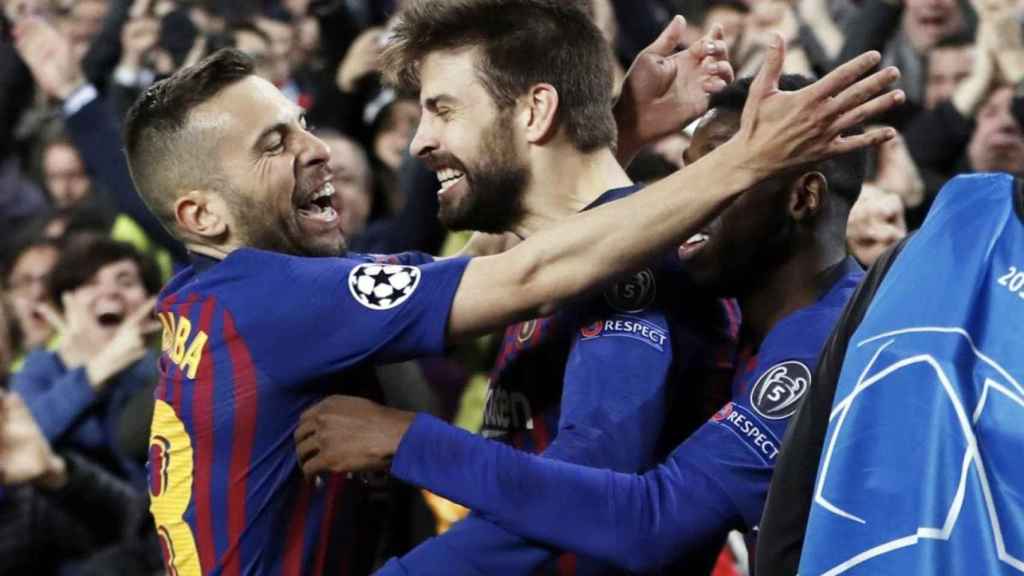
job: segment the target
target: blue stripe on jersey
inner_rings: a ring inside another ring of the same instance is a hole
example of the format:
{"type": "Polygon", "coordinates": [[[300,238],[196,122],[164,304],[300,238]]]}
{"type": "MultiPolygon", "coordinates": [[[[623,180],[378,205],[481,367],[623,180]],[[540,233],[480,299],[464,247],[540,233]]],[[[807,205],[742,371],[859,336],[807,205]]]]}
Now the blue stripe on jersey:
{"type": "Polygon", "coordinates": [[[234,404],[231,400],[232,393],[233,367],[223,337],[225,312],[218,302],[210,327],[210,342],[214,344],[207,353],[214,354],[213,377],[213,392],[215,429],[213,441],[214,449],[213,468],[211,472],[211,497],[214,514],[213,535],[217,557],[223,559],[229,548],[228,494],[232,487],[229,471],[234,440],[233,436],[234,404]]]}

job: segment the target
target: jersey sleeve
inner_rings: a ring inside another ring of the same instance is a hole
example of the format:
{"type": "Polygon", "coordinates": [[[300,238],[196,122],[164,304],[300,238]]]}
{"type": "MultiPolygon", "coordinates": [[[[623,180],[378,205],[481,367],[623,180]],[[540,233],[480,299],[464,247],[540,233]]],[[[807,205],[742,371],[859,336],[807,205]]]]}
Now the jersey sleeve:
{"type": "Polygon", "coordinates": [[[744,528],[751,529],[759,524],[775,463],[788,422],[811,383],[811,372],[815,359],[780,357],[767,348],[767,340],[756,367],[745,382],[726,405],[688,439],[677,452],[676,457],[701,470],[720,484],[735,507],[735,511],[743,520],[744,528]]]}
{"type": "MultiPolygon", "coordinates": [[[[658,310],[634,314],[616,314],[598,319],[577,330],[566,366],[558,434],[542,455],[547,458],[599,468],[636,473],[651,466],[665,414],[665,390],[672,361],[670,334],[664,317],[658,310]]],[[[383,574],[430,574],[445,567],[452,573],[454,566],[464,566],[460,574],[532,573],[555,554],[555,550],[511,532],[475,513],[445,533],[424,543],[402,558],[391,562],[383,574]]],[[[447,466],[442,460],[426,465],[447,466]]]]}
{"type": "Polygon", "coordinates": [[[405,481],[422,486],[473,509],[513,533],[561,549],[592,556],[637,572],[648,572],[720,539],[723,530],[738,524],[733,505],[719,483],[677,455],[685,443],[665,463],[641,475],[587,467],[519,452],[509,446],[477,437],[426,415],[419,415],[406,434],[392,464],[392,474],[405,481]],[[447,463],[444,467],[430,464],[439,461],[447,463]]]}
{"type": "Polygon", "coordinates": [[[374,263],[399,265],[418,266],[431,263],[436,261],[434,256],[426,253],[413,251],[409,251],[395,254],[349,254],[349,258],[358,260],[367,263],[374,263]]]}
{"type": "Polygon", "coordinates": [[[251,260],[240,264],[261,267],[261,273],[237,295],[246,300],[231,308],[251,310],[256,302],[264,303],[256,312],[248,312],[239,319],[239,331],[256,350],[257,357],[272,357],[275,361],[265,363],[269,375],[279,382],[301,382],[340,371],[363,362],[392,363],[419,357],[442,354],[445,348],[448,316],[468,259],[454,259],[417,266],[379,263],[337,258],[295,258],[255,252],[243,255],[251,260]]]}

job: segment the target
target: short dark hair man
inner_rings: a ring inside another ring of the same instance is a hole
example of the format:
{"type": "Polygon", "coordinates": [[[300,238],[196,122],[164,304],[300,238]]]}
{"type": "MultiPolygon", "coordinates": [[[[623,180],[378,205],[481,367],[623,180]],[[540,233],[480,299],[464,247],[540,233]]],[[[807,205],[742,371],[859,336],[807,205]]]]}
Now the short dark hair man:
{"type": "MultiPolygon", "coordinates": [[[[369,408],[365,399],[329,399],[318,413],[319,425],[305,419],[299,433],[308,426],[319,431],[318,445],[328,450],[342,442],[358,447],[358,439],[344,435],[353,427],[367,431],[395,428],[391,422],[406,422],[406,434],[388,447],[373,445],[374,453],[390,447],[392,475],[478,510],[508,531],[544,544],[601,558],[636,572],[648,572],[691,557],[735,528],[754,535],[788,419],[807,390],[817,358],[834,324],[864,273],[845,250],[846,219],[862,185],[866,163],[864,151],[856,151],[824,161],[802,166],[749,189],[678,253],[696,285],[739,300],[744,319],[730,402],[675,450],[665,463],[640,476],[537,458],[469,435],[423,415],[410,424],[407,414],[369,408]]],[[[701,121],[685,160],[693,165],[730,140],[741,128],[741,114],[751,92],[751,80],[741,81],[712,97],[710,113],[701,121]]],[[[811,82],[786,75],[779,86],[798,90],[811,82]]]]}
{"type": "MultiPolygon", "coordinates": [[[[902,99],[900,92],[874,97],[899,74],[889,68],[858,82],[857,77],[879,61],[877,52],[860,57],[809,89],[794,94],[780,93],[774,85],[783,56],[779,45],[758,84],[738,139],[681,174],[636,195],[573,217],[498,256],[433,262],[427,255],[401,255],[378,261],[361,257],[342,258],[346,242],[338,227],[338,204],[330,183],[327,147],[307,131],[301,111],[268,82],[253,75],[250,61],[235,51],[223,51],[149,89],[130,110],[125,125],[126,148],[137,187],[155,213],[194,253],[194,262],[166,286],[158,310],[165,325],[162,383],[158,386],[151,445],[151,508],[166,546],[167,562],[181,573],[219,570],[252,573],[316,573],[334,571],[372,548],[349,532],[362,490],[336,475],[318,490],[301,480],[291,439],[300,413],[345,382],[353,393],[372,394],[375,384],[367,370],[375,363],[440,353],[450,339],[493,329],[520,318],[541,315],[565,300],[642,264],[645,259],[681,241],[737,193],[776,170],[887,139],[889,131],[845,139],[838,134],[859,117],[888,109],[902,99]]],[[[672,74],[646,94],[672,101],[672,74]]],[[[542,120],[540,104],[526,101],[520,112],[542,120]]],[[[680,81],[711,75],[693,68],[679,70],[680,81]]],[[[541,124],[532,121],[509,136],[522,139],[541,124]]]]}

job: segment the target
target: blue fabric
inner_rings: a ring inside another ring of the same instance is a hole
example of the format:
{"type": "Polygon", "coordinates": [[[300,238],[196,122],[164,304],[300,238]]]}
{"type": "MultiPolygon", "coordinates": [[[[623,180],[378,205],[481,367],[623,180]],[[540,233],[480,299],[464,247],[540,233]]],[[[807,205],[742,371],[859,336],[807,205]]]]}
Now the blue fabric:
{"type": "MultiPolygon", "coordinates": [[[[695,295],[677,266],[659,265],[648,268],[602,294],[567,305],[552,316],[519,323],[508,328],[492,376],[482,434],[523,450],[542,453],[545,458],[623,472],[636,472],[648,469],[666,455],[658,444],[669,413],[671,387],[697,385],[687,381],[686,369],[692,374],[708,360],[715,338],[706,333],[724,321],[725,311],[715,299],[695,295]]],[[[390,561],[379,574],[534,574],[559,553],[554,549],[528,540],[475,513],[439,537],[427,541],[402,558],[390,561]]],[[[592,558],[580,557],[575,560],[576,575],[619,573],[618,569],[592,558]]],[[[611,202],[635,192],[634,186],[609,190],[589,207],[611,202]]],[[[443,460],[434,464],[448,466],[443,460]]]]}
{"type": "Polygon", "coordinates": [[[55,351],[37,350],[28,355],[22,369],[11,377],[11,390],[21,395],[46,438],[58,449],[78,449],[102,456],[119,465],[128,479],[141,483],[145,476],[144,466],[121,455],[116,446],[116,436],[124,406],[134,394],[157,379],[156,356],[151,352],[115,377],[97,394],[88,381],[84,367],[68,370],[55,351]]]}
{"type": "MultiPolygon", "coordinates": [[[[419,416],[404,438],[392,464],[392,474],[476,510],[509,531],[563,549],[594,556],[634,571],[651,571],[716,541],[731,528],[753,530],[761,513],[779,443],[789,417],[808,387],[822,347],[863,273],[851,260],[845,261],[839,279],[817,303],[783,318],[764,339],[755,359],[736,372],[732,401],[670,455],[666,462],[643,475],[619,473],[530,456],[500,444],[484,441],[425,416],[419,416]]],[[[620,427],[607,430],[612,435],[625,432],[620,427]]]]}
{"type": "Polygon", "coordinates": [[[1024,471],[1018,462],[1024,442],[1024,223],[1014,209],[1014,180],[1006,175],[970,175],[951,180],[937,198],[922,228],[907,244],[889,270],[850,341],[838,381],[830,424],[826,434],[800,566],[800,573],[941,574],[1018,574],[1024,571],[1024,471]]]}
{"type": "Polygon", "coordinates": [[[178,550],[168,560],[180,573],[199,569],[208,574],[366,574],[378,534],[360,515],[370,513],[370,489],[339,475],[328,475],[319,487],[301,477],[293,437],[301,413],[329,395],[342,392],[374,398],[379,394],[372,364],[395,362],[444,353],[449,313],[468,260],[452,259],[436,262],[424,254],[309,258],[245,248],[234,251],[221,261],[198,257],[163,290],[157,310],[165,326],[164,352],[160,358],[162,380],[157,388],[150,457],[151,509],[158,524],[174,539],[166,549],[178,550]],[[167,513],[168,496],[179,507],[167,513]]]}

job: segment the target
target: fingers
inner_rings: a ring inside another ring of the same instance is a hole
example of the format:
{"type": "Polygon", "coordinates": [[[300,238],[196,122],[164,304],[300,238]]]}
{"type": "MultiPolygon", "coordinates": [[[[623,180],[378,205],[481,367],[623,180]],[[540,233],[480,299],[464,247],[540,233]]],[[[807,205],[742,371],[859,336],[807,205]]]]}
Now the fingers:
{"type": "Polygon", "coordinates": [[[138,324],[148,319],[152,319],[152,314],[155,308],[157,301],[157,297],[153,296],[148,299],[128,316],[127,321],[130,323],[138,324]]]}
{"type": "Polygon", "coordinates": [[[684,39],[687,25],[685,18],[680,15],[676,15],[670,22],[655,41],[646,48],[643,52],[657,55],[667,57],[677,52],[684,39]]]}
{"type": "Polygon", "coordinates": [[[747,106],[758,106],[760,100],[777,91],[785,57],[785,47],[782,37],[777,33],[771,33],[765,53],[765,59],[759,71],[751,85],[747,102],[747,106]]]}
{"type": "Polygon", "coordinates": [[[317,428],[315,419],[318,412],[318,406],[315,406],[304,412],[300,419],[299,424],[293,435],[294,439],[297,444],[315,433],[317,428]]]}
{"type": "Polygon", "coordinates": [[[811,95],[814,100],[824,100],[836,96],[859,80],[863,75],[877,66],[881,60],[881,54],[876,51],[869,51],[841,65],[818,81],[804,89],[811,95]]]}
{"type": "Polygon", "coordinates": [[[129,13],[131,19],[134,20],[141,18],[149,14],[150,8],[151,0],[134,0],[129,13]]]}
{"type": "Polygon", "coordinates": [[[840,134],[849,129],[904,103],[906,98],[902,90],[896,90],[874,98],[841,115],[833,124],[831,129],[833,134],[840,134]]]}
{"type": "Polygon", "coordinates": [[[36,310],[55,331],[62,333],[67,331],[67,323],[61,314],[49,303],[44,303],[36,306],[36,310]]]}
{"type": "Polygon", "coordinates": [[[834,97],[825,106],[826,113],[831,117],[839,116],[852,110],[883,92],[887,87],[900,78],[900,71],[894,67],[888,67],[857,82],[834,97]]]}
{"type": "Polygon", "coordinates": [[[301,467],[304,475],[308,478],[310,478],[322,473],[330,471],[326,458],[319,454],[302,463],[301,467]]]}
{"type": "Polygon", "coordinates": [[[305,466],[305,463],[320,454],[320,445],[315,434],[308,436],[302,441],[297,444],[297,455],[300,466],[305,466]]]}
{"type": "Polygon", "coordinates": [[[64,292],[61,296],[65,321],[65,326],[68,331],[84,330],[92,325],[98,324],[96,318],[88,313],[86,300],[87,294],[82,292],[88,288],[81,288],[77,290],[64,292]]]}
{"type": "Polygon", "coordinates": [[[879,128],[870,130],[862,134],[847,137],[837,136],[830,144],[826,152],[825,156],[832,156],[844,154],[858,149],[876,146],[890,140],[896,136],[896,131],[892,128],[879,128]]]}

